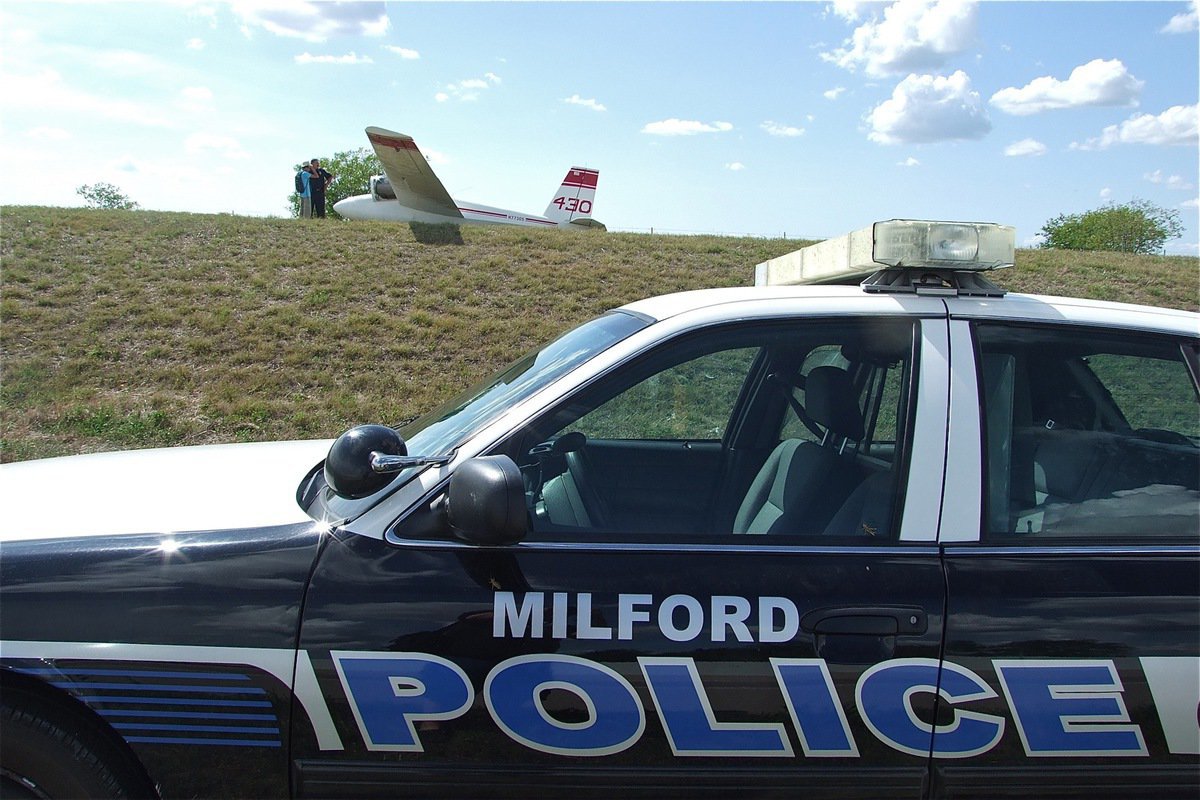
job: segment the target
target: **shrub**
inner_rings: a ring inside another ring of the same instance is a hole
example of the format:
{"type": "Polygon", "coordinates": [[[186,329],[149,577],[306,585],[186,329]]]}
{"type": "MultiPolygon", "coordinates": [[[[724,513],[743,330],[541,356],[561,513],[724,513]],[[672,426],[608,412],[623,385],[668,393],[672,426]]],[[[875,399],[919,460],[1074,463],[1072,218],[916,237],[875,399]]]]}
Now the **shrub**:
{"type": "Polygon", "coordinates": [[[87,208],[103,209],[132,210],[139,208],[138,203],[134,202],[121,192],[119,188],[111,184],[101,182],[96,184],[79,186],[75,192],[84,199],[87,208]]]}
{"type": "Polygon", "coordinates": [[[1178,238],[1184,231],[1177,211],[1165,209],[1144,200],[1136,199],[1128,203],[1117,205],[1111,204],[1080,214],[1061,214],[1045,223],[1040,232],[1044,239],[1041,247],[1074,250],[1099,250],[1143,254],[1160,253],[1166,240],[1178,238]]]}

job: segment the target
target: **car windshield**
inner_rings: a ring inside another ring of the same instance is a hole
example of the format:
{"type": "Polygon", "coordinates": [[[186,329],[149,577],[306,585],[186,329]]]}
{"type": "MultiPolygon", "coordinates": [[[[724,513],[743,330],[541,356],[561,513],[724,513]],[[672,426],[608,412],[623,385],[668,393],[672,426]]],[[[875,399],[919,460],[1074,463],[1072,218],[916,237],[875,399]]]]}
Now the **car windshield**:
{"type": "MultiPolygon", "coordinates": [[[[586,361],[643,328],[651,321],[647,318],[621,311],[613,311],[571,330],[540,350],[520,358],[494,377],[475,386],[399,429],[410,455],[431,455],[451,452],[472,434],[481,429],[498,415],[586,361]]],[[[354,500],[338,497],[327,487],[323,487],[307,510],[316,519],[348,521],[360,515],[408,481],[418,470],[409,469],[403,471],[383,489],[370,497],[354,500]]]]}

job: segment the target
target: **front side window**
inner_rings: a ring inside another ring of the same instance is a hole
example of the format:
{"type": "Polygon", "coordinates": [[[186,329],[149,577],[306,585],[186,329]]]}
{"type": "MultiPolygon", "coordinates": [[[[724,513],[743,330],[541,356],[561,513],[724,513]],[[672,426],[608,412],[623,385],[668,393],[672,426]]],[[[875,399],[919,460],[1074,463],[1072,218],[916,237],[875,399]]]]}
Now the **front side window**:
{"type": "Polygon", "coordinates": [[[1171,338],[1075,329],[1056,329],[988,323],[975,326],[981,367],[981,399],[985,432],[986,535],[1011,541],[1042,542],[1052,537],[1113,538],[1200,537],[1200,407],[1196,387],[1188,362],[1190,345],[1171,338]]]}
{"type": "Polygon", "coordinates": [[[563,432],[578,431],[593,439],[687,440],[720,440],[723,436],[742,385],[758,352],[758,348],[737,348],[704,355],[652,375],[586,414],[563,432]]]}
{"type": "Polygon", "coordinates": [[[912,385],[913,322],[899,319],[880,322],[831,320],[715,327],[662,345],[584,389],[520,431],[501,446],[525,474],[532,540],[769,543],[779,536],[852,536],[885,541],[897,534],[892,522],[898,503],[904,431],[912,385]]]}
{"type": "MultiPolygon", "coordinates": [[[[559,378],[647,326],[652,321],[645,317],[620,311],[611,311],[567,332],[541,349],[530,353],[514,362],[498,374],[401,427],[399,431],[411,455],[432,455],[450,452],[498,416],[559,378]]],[[[327,486],[314,494],[314,502],[305,510],[316,519],[352,520],[365,512],[416,474],[415,469],[401,471],[387,488],[367,498],[353,500],[339,497],[327,486]]]]}

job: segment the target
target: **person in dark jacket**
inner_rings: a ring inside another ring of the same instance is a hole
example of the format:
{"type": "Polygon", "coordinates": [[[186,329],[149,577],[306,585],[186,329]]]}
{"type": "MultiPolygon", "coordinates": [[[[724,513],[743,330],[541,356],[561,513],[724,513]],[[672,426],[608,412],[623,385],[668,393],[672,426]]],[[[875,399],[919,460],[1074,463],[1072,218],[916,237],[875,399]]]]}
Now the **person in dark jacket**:
{"type": "Polygon", "coordinates": [[[316,218],[324,218],[326,214],[325,190],[333,179],[333,175],[321,167],[319,159],[313,158],[310,162],[311,171],[310,189],[312,204],[312,216],[316,218]]]}

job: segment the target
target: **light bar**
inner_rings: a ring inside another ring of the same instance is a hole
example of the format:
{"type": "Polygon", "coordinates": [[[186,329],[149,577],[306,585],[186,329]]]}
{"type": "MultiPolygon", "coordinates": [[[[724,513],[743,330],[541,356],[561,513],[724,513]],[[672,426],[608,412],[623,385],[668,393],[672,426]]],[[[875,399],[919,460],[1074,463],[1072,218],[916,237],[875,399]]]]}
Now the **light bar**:
{"type": "Polygon", "coordinates": [[[873,225],[874,236],[873,261],[893,267],[912,268],[942,267],[958,270],[988,270],[1013,265],[1015,252],[1015,231],[1014,227],[987,223],[956,223],[910,220],[891,220],[873,225]]]}
{"type": "Polygon", "coordinates": [[[1015,227],[989,223],[967,223],[913,220],[892,220],[878,223],[843,236],[828,240],[758,264],[755,271],[755,286],[836,283],[854,283],[886,268],[967,271],[979,271],[1013,266],[1015,254],[1015,227]]]}

